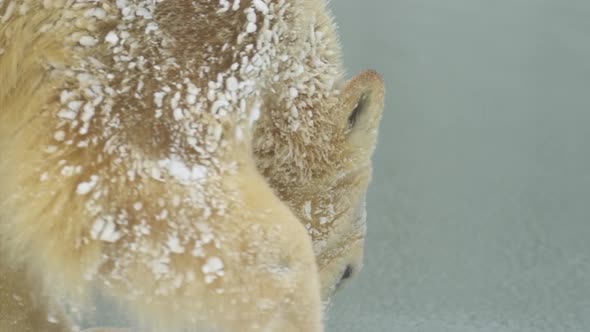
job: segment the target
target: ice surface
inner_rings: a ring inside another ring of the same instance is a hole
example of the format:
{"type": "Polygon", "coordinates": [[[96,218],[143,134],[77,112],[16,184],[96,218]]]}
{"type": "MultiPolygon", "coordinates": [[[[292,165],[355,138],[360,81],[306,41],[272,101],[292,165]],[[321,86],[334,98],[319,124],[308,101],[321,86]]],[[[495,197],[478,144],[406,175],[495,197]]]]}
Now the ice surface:
{"type": "Polygon", "coordinates": [[[590,46],[586,39],[590,29],[590,2],[578,0],[558,1],[517,0],[480,1],[462,0],[332,1],[344,46],[344,60],[352,74],[371,66],[384,74],[388,86],[387,105],[375,162],[375,176],[368,198],[368,244],[365,268],[358,279],[348,284],[334,300],[328,331],[351,332],[517,332],[590,331],[590,191],[589,114],[590,46]]]}

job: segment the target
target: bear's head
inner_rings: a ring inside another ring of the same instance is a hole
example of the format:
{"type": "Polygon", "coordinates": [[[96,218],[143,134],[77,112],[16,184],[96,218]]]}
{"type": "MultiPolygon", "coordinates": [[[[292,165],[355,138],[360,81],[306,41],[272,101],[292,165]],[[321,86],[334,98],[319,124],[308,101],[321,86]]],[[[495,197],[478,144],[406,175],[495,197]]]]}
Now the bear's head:
{"type": "MultiPolygon", "coordinates": [[[[384,84],[380,75],[373,71],[365,71],[342,85],[334,84],[333,91],[324,98],[316,100],[309,108],[307,114],[314,120],[306,121],[295,131],[282,130],[279,117],[269,117],[262,119],[255,133],[254,147],[259,169],[283,201],[287,203],[307,229],[312,239],[319,269],[322,288],[322,298],[327,299],[345,281],[358,272],[362,266],[366,222],[365,199],[372,172],[371,158],[376,145],[378,129],[384,106],[384,84]]],[[[282,106],[269,103],[268,107],[280,108],[282,106]]]]}

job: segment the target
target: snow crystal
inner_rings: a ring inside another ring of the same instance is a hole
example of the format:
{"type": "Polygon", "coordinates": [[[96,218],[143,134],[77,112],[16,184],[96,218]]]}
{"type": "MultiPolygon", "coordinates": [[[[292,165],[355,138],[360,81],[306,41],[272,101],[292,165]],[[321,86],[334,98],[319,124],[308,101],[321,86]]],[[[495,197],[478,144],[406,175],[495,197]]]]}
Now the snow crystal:
{"type": "Polygon", "coordinates": [[[167,257],[159,257],[159,258],[152,260],[149,265],[154,275],[159,276],[168,274],[170,270],[169,265],[169,258],[167,257]]]}
{"type": "Polygon", "coordinates": [[[77,112],[69,109],[67,110],[60,110],[57,114],[57,116],[63,119],[69,120],[73,120],[76,119],[77,115],[77,112]]]}
{"type": "Polygon", "coordinates": [[[192,167],[192,170],[191,175],[192,179],[199,180],[205,179],[207,177],[207,173],[208,171],[207,167],[200,165],[196,165],[192,167]]]}
{"type": "Polygon", "coordinates": [[[191,252],[191,255],[195,257],[204,257],[205,255],[204,249],[200,246],[195,246],[191,252]]]}
{"type": "Polygon", "coordinates": [[[105,37],[105,41],[113,46],[118,44],[119,40],[119,38],[116,32],[114,31],[110,31],[105,37]]]}
{"type": "Polygon", "coordinates": [[[249,10],[247,11],[247,15],[246,17],[248,22],[255,23],[256,23],[257,18],[256,14],[253,10],[249,10]]]}
{"type": "Polygon", "coordinates": [[[85,195],[92,191],[97,184],[99,177],[95,175],[94,175],[90,177],[90,181],[86,182],[82,182],[78,184],[76,191],[77,194],[81,195],[85,195]]]}
{"type": "Polygon", "coordinates": [[[154,22],[149,22],[151,23],[148,23],[145,29],[145,33],[148,34],[155,31],[159,29],[159,28],[158,24],[154,22]]]}
{"type": "Polygon", "coordinates": [[[112,217],[105,218],[97,218],[94,223],[90,231],[90,236],[91,234],[92,239],[113,243],[117,241],[121,238],[121,234],[116,230],[116,225],[112,217]]]}
{"type": "Polygon", "coordinates": [[[54,139],[57,141],[64,141],[65,137],[65,132],[63,130],[59,130],[54,133],[54,139]]]}
{"type": "Polygon", "coordinates": [[[166,92],[160,91],[162,92],[158,92],[154,93],[154,101],[157,107],[160,108],[163,106],[163,99],[166,94],[166,92]]]}
{"type": "Polygon", "coordinates": [[[84,106],[83,112],[81,116],[81,119],[83,122],[87,122],[91,120],[95,113],[95,109],[91,103],[86,103],[84,106]]]}
{"type": "Polygon", "coordinates": [[[266,3],[262,0],[253,0],[253,4],[256,9],[266,15],[269,12],[269,8],[266,3]]]}
{"type": "Polygon", "coordinates": [[[247,27],[246,25],[246,30],[248,33],[252,33],[256,32],[257,28],[256,24],[251,22],[248,22],[247,27]]]}
{"type": "Polygon", "coordinates": [[[222,260],[217,257],[210,257],[205,264],[204,264],[202,268],[202,272],[207,274],[211,273],[215,273],[223,269],[224,265],[222,261],[222,260]]]}
{"type": "Polygon", "coordinates": [[[259,118],[261,114],[261,107],[260,103],[256,103],[252,109],[250,114],[249,121],[249,125],[252,126],[259,118]]]}
{"type": "Polygon", "coordinates": [[[233,77],[229,77],[226,82],[226,87],[228,91],[236,91],[238,88],[238,81],[235,77],[231,76],[233,77]]]}
{"type": "Polygon", "coordinates": [[[147,8],[144,7],[140,7],[136,10],[135,14],[140,17],[142,17],[146,19],[150,19],[152,18],[152,14],[151,13],[147,8]]]}
{"type": "Polygon", "coordinates": [[[83,46],[94,46],[98,43],[98,39],[95,38],[91,36],[82,36],[79,40],[79,44],[83,46]]]}
{"type": "Polygon", "coordinates": [[[171,236],[168,238],[167,245],[171,252],[179,254],[184,253],[185,250],[180,243],[180,239],[176,236],[171,236]]]}
{"type": "Polygon", "coordinates": [[[289,90],[289,95],[291,99],[294,99],[298,97],[299,93],[297,89],[293,87],[292,86],[289,90]]]}
{"type": "Polygon", "coordinates": [[[105,10],[99,7],[97,8],[93,8],[89,10],[86,14],[86,16],[94,17],[100,20],[104,20],[106,18],[106,14],[107,15],[105,10]]]}
{"type": "Polygon", "coordinates": [[[83,104],[83,101],[77,100],[73,100],[75,101],[70,101],[67,105],[69,109],[76,112],[79,111],[83,104]]]}
{"type": "Polygon", "coordinates": [[[58,324],[59,322],[59,321],[55,315],[49,314],[47,317],[47,321],[50,323],[54,324],[58,324]]]}
{"type": "Polygon", "coordinates": [[[180,99],[181,99],[180,92],[176,92],[172,98],[171,97],[170,104],[172,109],[177,109],[179,105],[180,99]]]}
{"type": "Polygon", "coordinates": [[[230,105],[228,101],[226,100],[220,99],[222,100],[217,100],[212,104],[211,108],[211,112],[213,113],[217,113],[219,110],[220,109],[226,107],[230,105]]]}
{"type": "Polygon", "coordinates": [[[186,96],[186,100],[187,104],[192,105],[196,104],[197,100],[197,95],[195,94],[189,94],[186,96]]]}
{"type": "Polygon", "coordinates": [[[228,0],[220,0],[219,3],[223,7],[216,12],[221,13],[228,11],[230,7],[230,2],[229,4],[228,0]]]}
{"type": "Polygon", "coordinates": [[[303,208],[304,215],[307,220],[311,220],[312,218],[312,202],[310,201],[306,201],[303,208]]]}
{"type": "Polygon", "coordinates": [[[173,116],[176,121],[182,121],[180,120],[184,119],[184,113],[182,109],[180,108],[175,108],[173,112],[173,116]]]}
{"type": "Polygon", "coordinates": [[[205,178],[207,173],[207,168],[201,165],[197,165],[189,166],[183,161],[177,157],[173,157],[170,159],[163,159],[158,162],[159,166],[164,169],[173,177],[178,180],[182,182],[198,180],[201,180],[205,178]]]}

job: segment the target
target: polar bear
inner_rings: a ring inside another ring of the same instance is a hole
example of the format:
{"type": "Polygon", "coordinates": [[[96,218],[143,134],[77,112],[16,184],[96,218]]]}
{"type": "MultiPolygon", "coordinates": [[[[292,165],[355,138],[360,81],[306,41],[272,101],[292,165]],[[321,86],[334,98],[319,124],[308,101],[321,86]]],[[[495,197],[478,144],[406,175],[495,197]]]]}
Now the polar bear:
{"type": "Polygon", "coordinates": [[[75,328],[74,319],[91,313],[97,292],[117,305],[143,329],[157,331],[323,331],[323,304],[339,284],[360,269],[365,229],[364,197],[371,175],[371,160],[383,107],[384,84],[378,74],[368,70],[346,83],[334,24],[323,0],[125,0],[99,1],[77,0],[0,0],[0,278],[0,323],[13,331],[67,331],[75,328]]]}

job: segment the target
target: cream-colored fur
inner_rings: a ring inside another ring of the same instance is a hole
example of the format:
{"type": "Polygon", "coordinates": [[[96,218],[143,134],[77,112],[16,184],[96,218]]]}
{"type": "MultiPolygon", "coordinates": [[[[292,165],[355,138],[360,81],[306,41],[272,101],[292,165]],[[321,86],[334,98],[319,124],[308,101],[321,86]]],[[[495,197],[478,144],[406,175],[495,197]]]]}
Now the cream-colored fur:
{"type": "Polygon", "coordinates": [[[342,281],[342,277],[348,267],[350,273],[357,273],[362,267],[363,252],[366,223],[365,199],[372,172],[371,157],[376,144],[378,126],[383,109],[384,92],[383,83],[379,75],[372,70],[359,75],[345,85],[341,92],[336,108],[322,107],[313,110],[323,122],[310,130],[312,144],[306,144],[300,139],[281,134],[277,129],[280,119],[263,116],[255,137],[255,153],[261,173],[266,177],[281,199],[289,205],[299,219],[303,222],[312,238],[320,274],[323,298],[327,299],[342,281]]]}
{"type": "Polygon", "coordinates": [[[322,331],[322,300],[327,300],[349,265],[349,272],[360,269],[364,236],[364,197],[370,178],[372,153],[383,106],[383,83],[375,72],[365,72],[346,84],[339,83],[343,76],[334,26],[322,0],[261,0],[223,1],[157,0],[142,1],[0,0],[0,223],[0,290],[0,321],[13,331],[66,331],[74,328],[69,319],[91,315],[96,292],[124,309],[129,319],[149,331],[193,331],[200,328],[224,331],[322,331]]]}

